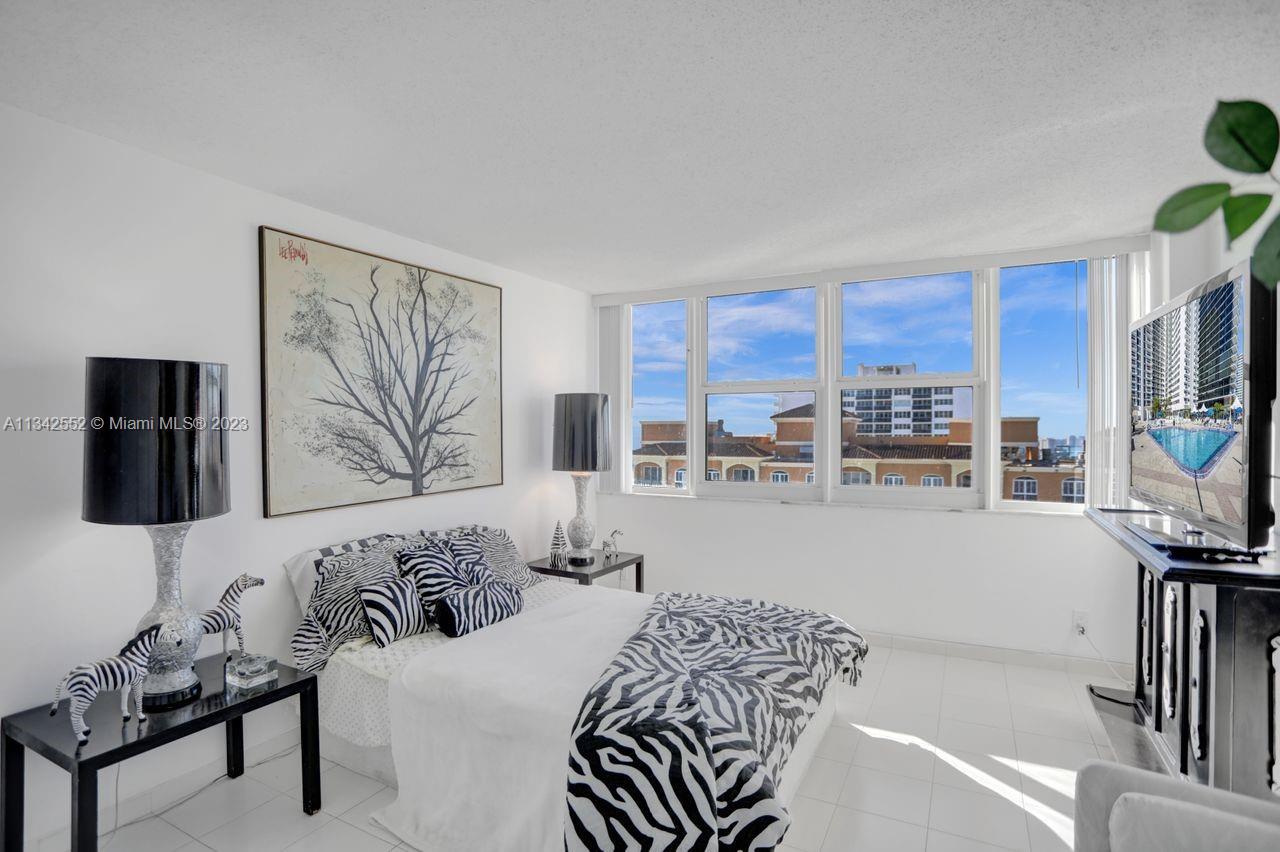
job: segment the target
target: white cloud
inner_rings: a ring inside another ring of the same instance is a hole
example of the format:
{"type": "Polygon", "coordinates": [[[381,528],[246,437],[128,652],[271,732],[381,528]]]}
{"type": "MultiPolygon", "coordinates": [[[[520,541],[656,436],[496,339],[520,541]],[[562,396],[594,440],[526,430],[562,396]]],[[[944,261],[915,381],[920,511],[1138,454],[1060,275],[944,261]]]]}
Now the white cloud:
{"type": "Polygon", "coordinates": [[[921,348],[961,344],[972,345],[972,287],[970,273],[949,274],[847,284],[843,289],[844,344],[849,347],[910,346],[921,348]]]}
{"type": "Polygon", "coordinates": [[[682,372],[686,370],[686,365],[684,361],[647,361],[641,362],[637,361],[634,365],[635,372],[682,372]]]}
{"type": "Polygon", "coordinates": [[[1029,416],[1048,413],[1061,414],[1085,414],[1087,406],[1083,391],[1075,393],[1067,392],[1033,391],[1026,391],[1010,395],[1010,400],[1020,408],[1018,412],[1010,411],[1005,414],[1029,416]]]}
{"type": "MultiPolygon", "coordinates": [[[[815,330],[816,296],[812,288],[718,297],[708,300],[708,356],[718,369],[731,368],[738,359],[757,354],[763,344],[786,335],[803,336],[812,340],[815,330]]],[[[753,378],[769,378],[756,374],[753,378]]],[[[759,373],[759,365],[754,365],[759,373]]]]}

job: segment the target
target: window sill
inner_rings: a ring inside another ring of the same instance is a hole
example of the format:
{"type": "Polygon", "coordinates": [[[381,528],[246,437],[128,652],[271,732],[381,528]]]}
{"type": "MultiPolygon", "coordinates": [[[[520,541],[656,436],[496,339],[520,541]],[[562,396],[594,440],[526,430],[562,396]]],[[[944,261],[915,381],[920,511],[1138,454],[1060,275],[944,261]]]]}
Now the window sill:
{"type": "Polygon", "coordinates": [[[981,507],[954,507],[930,505],[885,504],[841,501],[787,499],[774,497],[707,495],[698,495],[667,492],[631,492],[597,490],[597,496],[632,498],[646,500],[659,499],[690,500],[737,503],[751,503],[806,507],[832,507],[844,509],[965,513],[969,514],[1048,517],[1083,518],[1087,504],[1062,504],[1062,508],[1032,507],[1025,508],[1003,505],[989,508],[981,507]]]}

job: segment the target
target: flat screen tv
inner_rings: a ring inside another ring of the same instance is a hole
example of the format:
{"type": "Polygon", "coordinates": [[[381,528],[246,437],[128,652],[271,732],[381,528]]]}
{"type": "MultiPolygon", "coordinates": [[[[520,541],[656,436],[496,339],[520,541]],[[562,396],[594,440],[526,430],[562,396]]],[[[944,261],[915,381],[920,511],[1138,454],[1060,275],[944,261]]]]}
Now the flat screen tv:
{"type": "Polygon", "coordinates": [[[1275,294],[1251,276],[1247,261],[1218,275],[1130,326],[1131,362],[1130,398],[1131,418],[1130,493],[1135,499],[1238,546],[1251,549],[1266,545],[1274,518],[1270,498],[1271,406],[1275,396],[1275,294]]]}

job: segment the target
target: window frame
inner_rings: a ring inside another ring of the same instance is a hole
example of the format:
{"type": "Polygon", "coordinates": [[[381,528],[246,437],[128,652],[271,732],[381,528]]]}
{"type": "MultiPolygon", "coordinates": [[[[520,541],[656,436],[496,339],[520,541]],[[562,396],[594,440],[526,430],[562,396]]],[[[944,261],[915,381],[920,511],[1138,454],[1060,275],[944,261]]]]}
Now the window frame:
{"type": "Polygon", "coordinates": [[[1023,475],[1019,475],[1014,477],[1011,483],[1011,497],[1013,502],[1039,502],[1039,482],[1035,477],[1023,475]],[[1023,488],[1023,495],[1020,500],[1018,496],[1019,492],[1018,485],[1021,483],[1030,483],[1031,489],[1023,488]]]}
{"type": "Polygon", "coordinates": [[[1070,476],[1062,480],[1060,490],[1061,502],[1071,504],[1084,504],[1086,497],[1086,485],[1084,477],[1070,476]],[[1080,486],[1078,495],[1076,487],[1071,489],[1072,493],[1068,495],[1067,485],[1074,486],[1078,482],[1080,486]]]}
{"type": "Polygon", "coordinates": [[[634,341],[633,310],[636,306],[677,302],[685,302],[685,357],[686,381],[685,420],[687,433],[689,418],[689,398],[688,375],[693,346],[689,327],[689,298],[674,296],[669,298],[637,299],[622,305],[618,347],[621,358],[621,367],[618,373],[620,396],[626,403],[613,418],[627,438],[618,448],[617,457],[620,464],[620,475],[617,480],[625,493],[652,495],[691,495],[689,487],[679,488],[665,476],[665,461],[659,463],[662,485],[650,485],[636,484],[632,434],[634,406],[633,382],[634,362],[633,339],[634,341]]]}
{"type": "Polygon", "coordinates": [[[641,477],[634,482],[646,489],[664,487],[662,466],[655,462],[650,462],[646,461],[638,464],[646,470],[653,469],[657,471],[657,481],[652,483],[645,477],[641,477]]]}
{"type": "MultiPolygon", "coordinates": [[[[1049,258],[1022,258],[1003,263],[989,270],[992,277],[991,290],[995,323],[989,344],[993,364],[989,370],[992,377],[988,422],[999,423],[1002,415],[1001,400],[1001,328],[999,324],[1001,270],[1009,268],[1085,261],[1087,270],[1082,304],[1086,313],[1086,335],[1089,351],[1085,390],[1086,408],[1084,431],[1087,441],[1092,441],[1099,428],[1100,397],[1105,391],[1106,380],[1099,369],[1103,360],[1101,347],[1108,315],[1114,310],[1104,303],[1103,294],[1114,282],[1119,256],[1101,257],[1079,254],[1073,257],[1068,254],[1049,258]]],[[[1097,505],[1092,496],[1100,491],[1092,484],[1103,475],[1096,464],[1085,464],[1085,500],[1076,504],[1046,498],[1038,490],[1035,500],[1003,499],[1003,468],[993,463],[985,473],[992,478],[990,508],[1008,511],[1081,515],[1087,507],[1097,505]]],[[[1124,354],[1115,367],[1124,374],[1125,405],[1116,410],[1123,411],[1125,448],[1128,440],[1128,323],[1116,344],[1124,354]]],[[[988,450],[994,459],[999,459],[999,432],[992,432],[988,437],[988,450]]],[[[1121,463],[1127,470],[1127,454],[1121,463]]]]}
{"type": "Polygon", "coordinates": [[[734,499],[784,499],[788,501],[821,502],[825,492],[821,471],[825,452],[818,425],[825,415],[824,392],[827,370],[823,355],[827,348],[824,319],[829,312],[826,286],[819,282],[793,282],[785,286],[762,286],[727,292],[711,293],[690,299],[691,327],[698,329],[688,380],[690,391],[691,416],[688,423],[686,445],[696,494],[734,499]],[[717,481],[706,477],[706,437],[708,408],[711,396],[753,394],[778,394],[783,393],[813,393],[815,408],[814,461],[815,483],[791,481],[781,483],[757,476],[751,481],[739,481],[723,475],[717,481]],[[804,288],[814,289],[814,332],[815,376],[811,379],[709,381],[708,363],[709,333],[708,301],[718,296],[763,293],[804,288]]]}
{"type": "Polygon", "coordinates": [[[1132,311],[1125,287],[1131,281],[1143,282],[1154,271],[1150,237],[1142,235],[1056,248],[872,266],[750,280],[598,295],[592,298],[602,322],[599,339],[601,358],[616,351],[622,368],[600,367],[601,390],[618,390],[627,403],[613,419],[618,428],[627,430],[627,446],[618,448],[623,463],[618,475],[601,476],[601,491],[753,500],[944,508],[973,508],[1003,511],[1080,514],[1101,490],[1113,492],[1124,476],[1127,420],[1118,427],[1109,420],[1124,416],[1127,382],[1127,334],[1112,343],[1115,359],[1106,365],[1096,354],[1116,328],[1127,332],[1126,316],[1132,311]],[[1088,421],[1085,434],[1093,451],[1084,473],[1086,496],[1084,504],[1002,500],[1003,471],[999,463],[1000,371],[999,279],[1000,268],[1081,260],[1087,259],[1085,300],[1090,357],[1088,375],[1088,421]],[[967,470],[972,487],[841,486],[840,425],[836,416],[843,390],[865,384],[888,386],[971,386],[973,390],[973,450],[967,470]],[[964,374],[920,373],[908,376],[851,378],[842,375],[843,284],[959,271],[973,272],[973,371],[964,374]],[[633,488],[631,451],[632,305],[684,300],[686,312],[686,448],[687,488],[633,488]],[[715,296],[791,289],[815,287],[816,380],[706,382],[706,301],[715,296]],[[704,456],[707,393],[774,393],[796,391],[815,393],[814,483],[737,482],[708,479],[704,456]],[[1098,462],[1111,443],[1104,473],[1098,462]],[[1118,309],[1105,300],[1125,301],[1118,309]],[[1103,490],[1094,482],[1107,477],[1103,490]]]}

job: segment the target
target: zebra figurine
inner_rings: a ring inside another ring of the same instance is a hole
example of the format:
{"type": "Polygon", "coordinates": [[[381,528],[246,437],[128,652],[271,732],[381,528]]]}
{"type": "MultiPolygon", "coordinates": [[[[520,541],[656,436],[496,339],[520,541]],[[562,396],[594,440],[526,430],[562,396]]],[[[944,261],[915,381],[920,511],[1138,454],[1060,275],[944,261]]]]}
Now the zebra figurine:
{"type": "Polygon", "coordinates": [[[236,637],[240,653],[244,655],[244,641],[240,611],[240,600],[245,589],[264,585],[265,580],[245,573],[232,582],[223,594],[215,607],[201,613],[199,617],[204,635],[222,634],[224,654],[229,660],[227,631],[233,631],[236,637]]]}
{"type": "MultiPolygon", "coordinates": [[[[143,705],[142,685],[147,673],[150,656],[163,629],[162,625],[156,624],[140,632],[121,649],[118,655],[75,667],[59,682],[50,711],[51,716],[57,713],[59,702],[64,694],[70,698],[70,715],[72,728],[80,746],[87,744],[91,731],[84,721],[84,714],[100,692],[119,689],[121,693],[121,711],[124,723],[130,720],[128,701],[131,693],[140,724],[146,720],[143,705]]],[[[175,634],[173,638],[174,645],[182,645],[181,638],[175,634]]]]}
{"type": "Polygon", "coordinates": [[[602,548],[606,562],[617,558],[618,552],[616,538],[622,534],[621,529],[615,529],[602,541],[602,548]]]}

